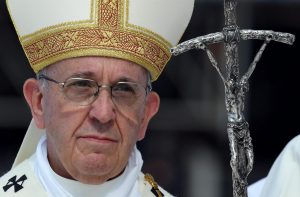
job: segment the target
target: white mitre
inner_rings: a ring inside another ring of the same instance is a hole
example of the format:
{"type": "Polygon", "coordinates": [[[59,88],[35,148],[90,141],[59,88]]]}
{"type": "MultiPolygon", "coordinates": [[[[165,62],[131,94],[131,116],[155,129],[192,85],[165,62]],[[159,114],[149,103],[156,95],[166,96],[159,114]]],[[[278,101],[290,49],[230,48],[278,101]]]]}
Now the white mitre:
{"type": "MultiPolygon", "coordinates": [[[[74,57],[87,56],[101,56],[114,57],[132,61],[144,67],[150,72],[153,81],[158,78],[171,56],[170,49],[178,43],[188,24],[192,14],[194,4],[194,0],[7,0],[8,9],[23,48],[32,68],[36,72],[49,65],[61,60],[74,57]]],[[[21,147],[14,164],[15,165],[27,158],[33,153],[40,137],[45,132],[38,130],[33,122],[30,125],[21,147]]]]}
{"type": "Polygon", "coordinates": [[[152,79],[156,80],[171,56],[169,49],[178,43],[188,24],[193,10],[194,0],[86,0],[11,0],[7,0],[7,5],[18,35],[24,50],[31,65],[35,72],[50,64],[66,58],[82,56],[104,56],[115,57],[130,60],[145,67],[152,75],[152,79]]]}

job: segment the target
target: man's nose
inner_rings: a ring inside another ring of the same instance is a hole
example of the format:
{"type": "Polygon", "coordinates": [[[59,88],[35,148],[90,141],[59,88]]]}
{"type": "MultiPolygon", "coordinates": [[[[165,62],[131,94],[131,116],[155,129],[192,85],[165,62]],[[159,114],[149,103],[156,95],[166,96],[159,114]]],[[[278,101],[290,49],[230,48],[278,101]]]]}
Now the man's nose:
{"type": "Polygon", "coordinates": [[[91,108],[89,114],[90,117],[97,120],[102,123],[106,123],[114,119],[115,119],[116,113],[115,115],[116,111],[115,106],[112,100],[111,95],[109,89],[101,89],[98,96],[92,104],[91,103],[91,108]]]}

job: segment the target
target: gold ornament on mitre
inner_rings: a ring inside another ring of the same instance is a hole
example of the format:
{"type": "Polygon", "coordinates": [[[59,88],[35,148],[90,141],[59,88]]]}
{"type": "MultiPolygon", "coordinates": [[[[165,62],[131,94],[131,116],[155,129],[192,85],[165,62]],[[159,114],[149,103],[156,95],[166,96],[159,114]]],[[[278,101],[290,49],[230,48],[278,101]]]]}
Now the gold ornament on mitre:
{"type": "Polygon", "coordinates": [[[36,72],[49,65],[61,60],[74,57],[87,56],[101,56],[114,57],[132,61],[146,68],[151,74],[153,82],[158,78],[171,56],[169,49],[176,45],[181,37],[187,26],[192,14],[194,0],[7,0],[7,5],[22,46],[33,70],[36,72]]]}

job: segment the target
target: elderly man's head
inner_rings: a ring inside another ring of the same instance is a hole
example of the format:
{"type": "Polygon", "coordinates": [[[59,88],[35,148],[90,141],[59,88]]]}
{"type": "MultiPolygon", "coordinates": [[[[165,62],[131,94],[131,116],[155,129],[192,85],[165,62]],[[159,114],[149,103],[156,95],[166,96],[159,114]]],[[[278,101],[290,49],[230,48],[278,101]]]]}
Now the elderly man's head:
{"type": "Polygon", "coordinates": [[[153,82],[159,77],[171,56],[170,47],[177,44],[187,26],[192,14],[194,0],[172,0],[156,1],[140,0],[88,1],[50,0],[41,1],[37,0],[23,1],[7,0],[8,9],[19,37],[22,46],[32,68],[37,74],[37,79],[28,79],[24,85],[24,95],[31,109],[34,122],[30,125],[16,159],[14,165],[18,164],[33,154],[41,136],[46,133],[46,138],[49,162],[53,170],[61,176],[78,180],[84,183],[97,184],[102,183],[120,174],[125,168],[129,157],[137,141],[143,139],[150,119],[157,113],[159,106],[159,96],[154,92],[150,90],[150,75],[153,82]]]}
{"type": "Polygon", "coordinates": [[[46,130],[47,137],[48,157],[51,167],[60,175],[78,180],[85,183],[98,184],[118,175],[125,167],[131,152],[137,141],[143,139],[149,121],[159,108],[159,96],[148,89],[148,72],[142,67],[132,62],[115,58],[101,57],[81,57],[63,60],[47,67],[45,72],[38,76],[39,80],[33,79],[27,80],[24,86],[24,95],[31,108],[34,119],[38,127],[46,130]],[[66,83],[58,84],[51,80],[66,83]]]}

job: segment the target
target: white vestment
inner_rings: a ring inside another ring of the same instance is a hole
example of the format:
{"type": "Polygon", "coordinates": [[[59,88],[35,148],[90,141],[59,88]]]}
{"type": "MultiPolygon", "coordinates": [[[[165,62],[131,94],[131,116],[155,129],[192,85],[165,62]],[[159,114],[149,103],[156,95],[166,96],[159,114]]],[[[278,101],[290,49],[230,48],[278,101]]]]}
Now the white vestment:
{"type": "MultiPolygon", "coordinates": [[[[0,186],[3,187],[0,191],[0,197],[8,196],[10,197],[17,196],[28,197],[34,196],[45,197],[43,196],[54,197],[80,197],[84,196],[95,197],[145,197],[153,197],[157,195],[152,186],[145,178],[141,170],[143,162],[140,152],[135,147],[129,159],[128,164],[122,174],[116,178],[99,185],[90,185],[81,183],[77,181],[64,178],[55,173],[50,166],[47,157],[46,139],[44,135],[40,140],[35,154],[14,168],[0,179],[0,186]]],[[[161,188],[159,188],[165,197],[172,196],[161,188]]]]}
{"type": "Polygon", "coordinates": [[[252,186],[252,184],[248,191],[249,197],[300,197],[300,135],[298,135],[288,143],[284,149],[280,154],[274,163],[267,177],[263,181],[252,186]]]}

